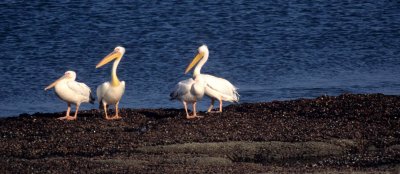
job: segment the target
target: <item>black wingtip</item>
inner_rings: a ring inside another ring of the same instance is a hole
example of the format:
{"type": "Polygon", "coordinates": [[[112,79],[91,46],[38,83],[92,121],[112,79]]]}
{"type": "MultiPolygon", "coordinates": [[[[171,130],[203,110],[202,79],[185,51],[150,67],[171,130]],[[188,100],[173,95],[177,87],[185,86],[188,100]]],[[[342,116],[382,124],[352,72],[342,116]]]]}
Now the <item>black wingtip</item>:
{"type": "Polygon", "coordinates": [[[169,96],[170,96],[170,99],[168,100],[172,100],[176,99],[176,97],[174,93],[175,92],[171,92],[169,96]]]}
{"type": "Polygon", "coordinates": [[[90,93],[90,97],[89,102],[92,104],[94,104],[95,99],[90,93]]]}
{"type": "Polygon", "coordinates": [[[99,104],[99,109],[102,110],[103,108],[103,103],[100,99],[99,104]]]}

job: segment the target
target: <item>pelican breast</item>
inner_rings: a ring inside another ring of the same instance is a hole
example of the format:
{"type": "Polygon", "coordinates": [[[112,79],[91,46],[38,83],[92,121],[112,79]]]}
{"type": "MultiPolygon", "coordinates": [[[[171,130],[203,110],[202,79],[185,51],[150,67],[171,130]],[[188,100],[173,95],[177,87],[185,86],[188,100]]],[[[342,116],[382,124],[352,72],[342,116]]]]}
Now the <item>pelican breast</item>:
{"type": "Polygon", "coordinates": [[[204,82],[190,78],[189,79],[183,80],[178,83],[172,93],[170,94],[171,100],[176,99],[187,102],[194,102],[201,99],[204,95],[204,82]]]}
{"type": "Polygon", "coordinates": [[[115,104],[121,99],[123,94],[124,94],[125,88],[125,82],[123,81],[122,80],[118,86],[113,86],[109,83],[111,82],[106,82],[99,86],[98,87],[96,91],[97,95],[99,101],[101,101],[106,104],[115,104]]]}

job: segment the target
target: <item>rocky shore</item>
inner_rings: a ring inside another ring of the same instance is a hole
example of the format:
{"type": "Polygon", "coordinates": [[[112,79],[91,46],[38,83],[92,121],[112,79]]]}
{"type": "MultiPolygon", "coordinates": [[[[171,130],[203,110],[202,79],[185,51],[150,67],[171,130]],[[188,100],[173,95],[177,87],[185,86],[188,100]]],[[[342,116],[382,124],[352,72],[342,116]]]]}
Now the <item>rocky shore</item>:
{"type": "Polygon", "coordinates": [[[190,120],[186,120],[184,109],[121,109],[122,120],[108,121],[103,118],[103,113],[96,110],[80,111],[76,121],[61,121],[56,119],[66,113],[38,113],[31,115],[23,114],[19,116],[0,119],[0,173],[80,173],[85,172],[98,173],[222,173],[305,172],[325,172],[332,173],[341,172],[400,173],[400,97],[380,94],[344,94],[339,96],[323,96],[313,99],[300,99],[288,101],[277,101],[262,103],[244,103],[225,107],[223,113],[199,113],[205,118],[190,120]]]}

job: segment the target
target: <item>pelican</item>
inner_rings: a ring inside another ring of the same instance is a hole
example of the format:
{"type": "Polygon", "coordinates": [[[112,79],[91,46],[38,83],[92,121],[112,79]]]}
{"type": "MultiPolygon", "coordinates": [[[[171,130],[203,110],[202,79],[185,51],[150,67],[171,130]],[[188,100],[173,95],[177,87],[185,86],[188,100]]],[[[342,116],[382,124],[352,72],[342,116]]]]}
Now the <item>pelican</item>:
{"type": "Polygon", "coordinates": [[[112,69],[111,74],[111,81],[109,82],[105,82],[101,85],[97,87],[97,96],[101,109],[101,105],[103,105],[105,113],[106,118],[107,120],[114,119],[119,119],[121,118],[118,113],[118,105],[125,90],[125,82],[123,81],[119,81],[119,80],[116,74],[116,70],[120,61],[123,56],[125,52],[125,48],[120,46],[117,46],[114,50],[114,51],[109,54],[100,61],[96,66],[96,68],[99,68],[115,59],[112,69]],[[111,117],[110,118],[107,114],[107,105],[111,105],[115,104],[115,116],[111,117]]]}
{"type": "Polygon", "coordinates": [[[206,112],[212,112],[214,105],[215,100],[219,100],[219,111],[215,112],[222,112],[222,101],[237,102],[239,101],[239,95],[235,86],[231,84],[228,80],[210,75],[206,74],[201,74],[200,72],[203,65],[207,62],[209,55],[209,51],[206,45],[203,45],[198,48],[198,53],[186,69],[185,74],[187,73],[196,65],[193,73],[193,77],[197,78],[201,77],[205,84],[205,95],[211,98],[211,104],[206,112]]]}
{"type": "Polygon", "coordinates": [[[73,71],[66,71],[64,75],[62,77],[55,81],[45,88],[45,90],[51,89],[51,88],[55,87],[55,92],[58,97],[68,103],[68,108],[65,117],[61,117],[57,119],[64,120],[76,120],[80,104],[86,102],[94,103],[94,99],[92,95],[91,96],[91,91],[90,89],[86,84],[75,81],[76,77],[76,73],[73,71]],[[71,104],[75,104],[76,106],[75,116],[70,116],[71,104]]]}
{"type": "Polygon", "coordinates": [[[195,79],[190,78],[186,80],[180,81],[176,86],[174,90],[170,95],[171,99],[172,100],[176,99],[182,102],[184,105],[185,110],[187,119],[197,118],[201,118],[203,116],[198,116],[196,113],[196,105],[197,101],[201,99],[204,95],[205,90],[204,92],[205,85],[204,80],[200,77],[196,78],[193,78],[195,79]],[[189,115],[187,107],[187,103],[192,103],[193,109],[193,115],[191,116],[189,115]]]}

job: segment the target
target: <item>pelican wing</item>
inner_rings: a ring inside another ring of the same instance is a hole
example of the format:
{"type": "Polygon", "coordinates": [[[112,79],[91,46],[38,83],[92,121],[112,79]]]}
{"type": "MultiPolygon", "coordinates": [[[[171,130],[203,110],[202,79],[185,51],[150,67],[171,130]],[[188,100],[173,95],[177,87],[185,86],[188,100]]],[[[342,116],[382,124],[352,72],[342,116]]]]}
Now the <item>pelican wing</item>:
{"type": "Polygon", "coordinates": [[[99,102],[101,102],[103,98],[106,93],[107,89],[109,89],[110,85],[110,83],[108,82],[106,82],[98,86],[96,91],[97,97],[99,102]]]}
{"type": "Polygon", "coordinates": [[[87,97],[88,101],[89,102],[93,103],[94,99],[91,94],[91,90],[86,84],[74,81],[70,81],[66,83],[69,89],[70,89],[75,93],[78,95],[83,95],[81,96],[87,97]]]}
{"type": "Polygon", "coordinates": [[[216,98],[217,96],[221,96],[223,100],[234,102],[238,102],[239,100],[239,95],[237,91],[237,88],[227,80],[222,78],[217,77],[210,75],[204,74],[202,75],[205,80],[207,85],[205,89],[206,95],[216,98]]]}
{"type": "Polygon", "coordinates": [[[71,82],[67,82],[67,84],[68,88],[75,92],[76,94],[89,97],[91,92],[90,88],[89,88],[86,84],[74,81],[69,81],[71,82]]]}
{"type": "Polygon", "coordinates": [[[171,100],[180,98],[181,97],[190,92],[191,87],[192,85],[195,81],[191,78],[188,78],[190,79],[180,81],[175,87],[174,91],[170,94],[171,100]]]}

